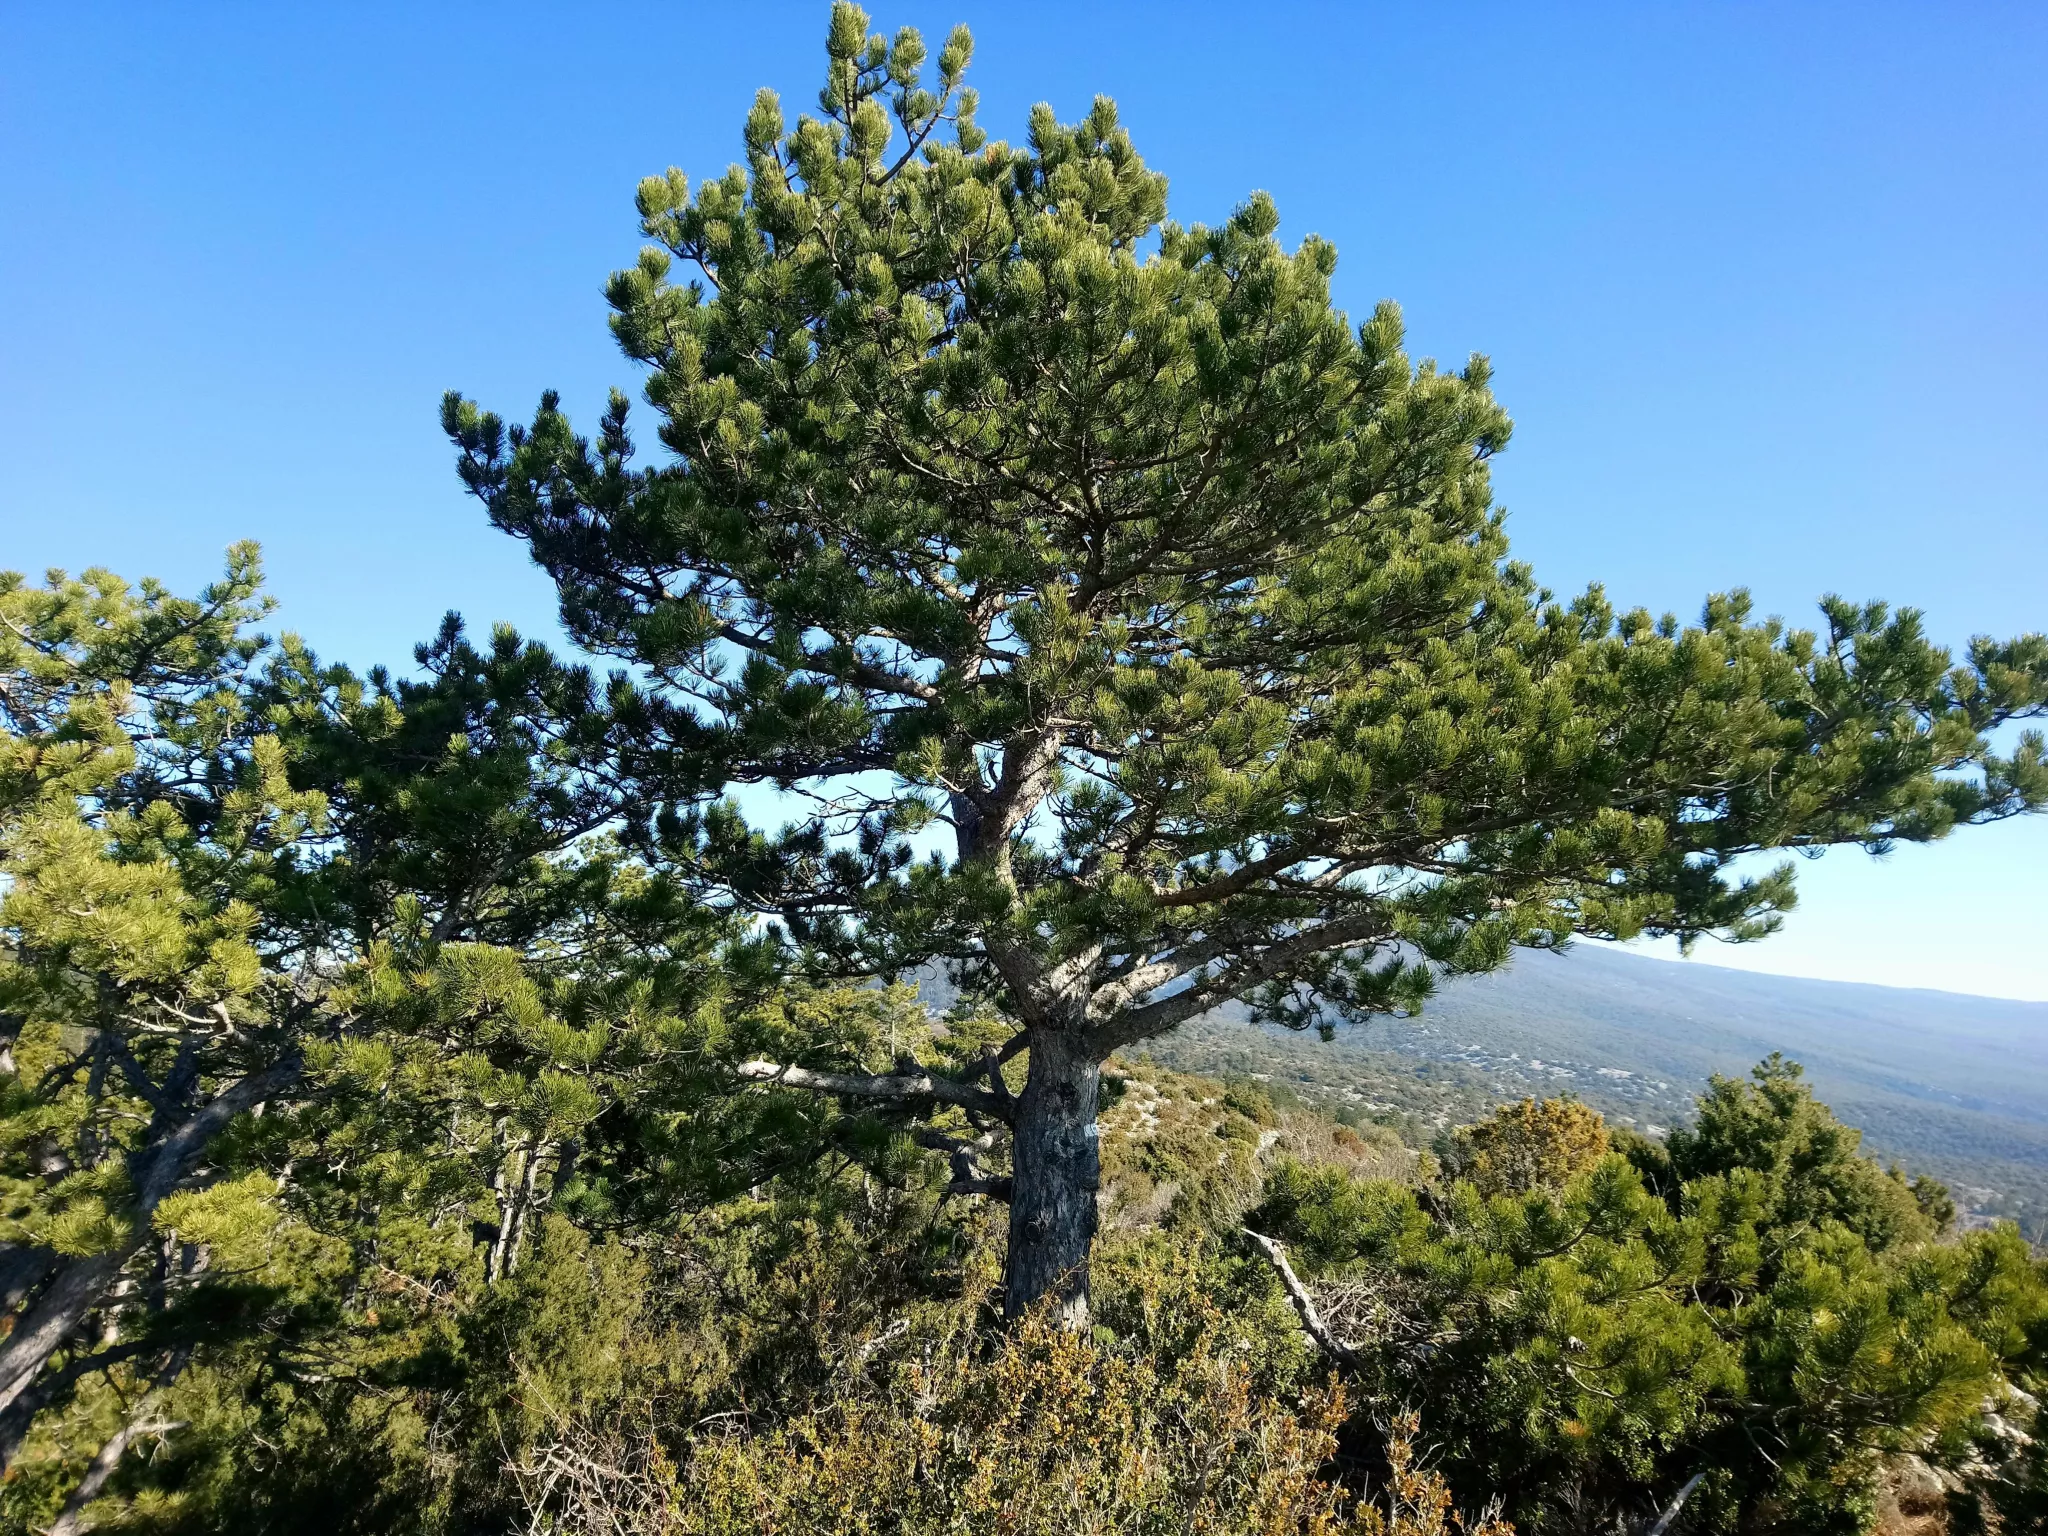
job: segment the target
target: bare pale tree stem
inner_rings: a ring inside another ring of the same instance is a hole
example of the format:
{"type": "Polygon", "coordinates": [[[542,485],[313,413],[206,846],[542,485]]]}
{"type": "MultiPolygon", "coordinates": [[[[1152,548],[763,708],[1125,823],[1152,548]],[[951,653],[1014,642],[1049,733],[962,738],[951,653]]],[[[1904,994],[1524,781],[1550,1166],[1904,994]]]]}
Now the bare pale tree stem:
{"type": "Polygon", "coordinates": [[[1654,1523],[1645,1528],[1643,1536],[1665,1536],[1704,1477],[1704,1473],[1696,1473],[1682,1486],[1654,1523]]]}
{"type": "Polygon", "coordinates": [[[1349,1365],[1356,1362],[1356,1349],[1336,1336],[1326,1324],[1307,1289],[1291,1266],[1283,1245],[1274,1239],[1244,1228],[1244,1233],[1269,1261],[1278,1276],[1308,1335],[1331,1358],[1341,1364],[1349,1365]]]}

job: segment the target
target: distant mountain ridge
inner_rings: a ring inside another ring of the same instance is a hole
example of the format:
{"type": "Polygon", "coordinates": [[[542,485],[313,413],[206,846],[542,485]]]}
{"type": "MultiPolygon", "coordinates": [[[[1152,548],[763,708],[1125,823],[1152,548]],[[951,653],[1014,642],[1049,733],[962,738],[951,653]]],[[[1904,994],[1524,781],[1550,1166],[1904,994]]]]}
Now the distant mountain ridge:
{"type": "Polygon", "coordinates": [[[1440,1124],[1470,1112],[1473,1100],[1570,1091],[1616,1117],[1659,1128],[1681,1120],[1711,1073],[1740,1074],[1775,1050],[1803,1063],[1819,1097],[1864,1131],[1872,1151],[1948,1180],[1980,1209],[2031,1216],[2030,1228],[2048,1211],[2048,1005],[1959,994],[1783,977],[1654,959],[1584,944],[1564,954],[1524,953],[1504,972],[1447,983],[1421,1016],[1341,1029],[1333,1043],[1255,1027],[1237,1007],[1222,1009],[1145,1048],[1169,1066],[1202,1071],[1252,1070],[1356,1102],[1391,1105],[1440,1124]]]}
{"type": "Polygon", "coordinates": [[[1662,960],[1581,945],[1564,955],[1526,953],[1504,972],[1450,982],[1417,1023],[1449,1031],[1465,1025],[1521,1035],[1539,1052],[1546,1047],[1563,1058],[1625,1053],[1696,1080],[1702,1067],[1738,1072],[1775,1049],[1802,1060],[1817,1084],[1850,1093],[1870,1091],[1980,1110],[2048,1126],[2048,1005],[1949,993],[1784,977],[1662,960]],[[1578,1032],[1560,1038],[1564,1024],[1578,1032]]]}

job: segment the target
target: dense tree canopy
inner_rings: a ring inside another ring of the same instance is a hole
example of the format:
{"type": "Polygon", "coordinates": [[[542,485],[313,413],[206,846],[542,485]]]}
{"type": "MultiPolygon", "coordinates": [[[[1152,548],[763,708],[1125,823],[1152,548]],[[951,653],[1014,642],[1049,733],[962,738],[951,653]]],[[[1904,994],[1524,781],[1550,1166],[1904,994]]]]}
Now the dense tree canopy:
{"type": "MultiPolygon", "coordinates": [[[[27,1490],[46,1486],[16,1463],[35,1423],[56,1424],[81,1390],[88,1427],[123,1395],[139,1398],[138,1425],[201,1349],[245,1342],[289,1378],[340,1349],[363,1316],[402,1317],[412,1293],[382,1297],[394,1275],[426,1297],[511,1281],[551,1210],[603,1228],[746,1184],[835,1147],[829,1105],[731,1097],[711,1059],[786,1042],[798,1017],[804,1039],[863,1040],[885,998],[770,999],[742,933],[602,834],[618,811],[584,749],[607,729],[583,673],[502,631],[480,652],[450,623],[407,682],[320,665],[295,639],[276,646],[250,629],[266,610],[254,548],[242,547],[223,580],[191,600],[97,570],[37,587],[0,578],[0,1019],[6,1029],[0,1125],[0,1259],[8,1321],[0,1346],[0,1462],[27,1490]]],[[[28,1459],[60,1482],[76,1469],[42,1445],[28,1459]]]]}
{"type": "Polygon", "coordinates": [[[1215,227],[1178,224],[1107,100],[1073,126],[1038,108],[1021,147],[982,136],[958,30],[924,86],[924,43],[835,5],[819,112],[791,124],[765,93],[746,123],[747,163],[694,190],[673,170],[639,189],[648,249],[608,290],[666,453],[636,465],[622,395],[587,442],[549,396],[525,428],[447,399],[463,480],[555,579],[574,640],[618,669],[604,678],[502,628],[475,641],[453,615],[402,675],[323,662],[296,636],[271,641],[254,547],[195,599],[105,572],[0,577],[0,1532],[688,1533],[1218,1532],[1218,1536],[1853,1532],[1910,1494],[1955,1530],[2048,1530],[2048,1275],[2014,1228],[1970,1226],[1940,1184],[1879,1166],[1782,1058],[1706,1088],[1689,1123],[1654,1141],[1570,1101],[1525,1101],[1415,1147],[1360,1105],[1166,1072],[1136,1048],[1225,1001],[1294,1028],[1420,1007],[1436,981],[1583,935],[1767,936],[1794,894],[1754,853],[1930,839],[2048,805],[2043,740],[2011,726],[2048,708],[2048,640],[1975,641],[1957,664],[1908,611],[1828,599],[1810,633],[1712,596],[1693,625],[1544,591],[1510,556],[1487,470],[1510,430],[1479,358],[1453,372],[1407,358],[1392,305],[1356,324],[1333,305],[1327,243],[1285,244],[1263,195],[1215,227]]]}
{"type": "Polygon", "coordinates": [[[358,675],[250,633],[263,608],[252,551],[238,551],[226,580],[190,602],[98,572],[0,588],[8,635],[0,915],[8,1054],[0,1064],[0,1261],[6,1272],[0,1531],[686,1532],[1019,1529],[1443,1536],[1502,1500],[1522,1530],[1603,1532],[1682,1497],[1697,1530],[1850,1531],[1907,1469],[1956,1507],[2030,1530],[2048,1506],[2032,1425],[2048,1317],[2042,1269],[2011,1228],[1955,1234],[1941,1189],[1879,1168],[1782,1060],[1708,1089],[1692,1125],[1651,1143],[1570,1102],[1523,1102],[1445,1139],[1441,1166],[1370,1122],[1337,1123],[1274,1088],[1190,1079],[1119,1059],[1100,1133],[1108,1223],[1092,1331],[1062,1329],[1057,1305],[1003,1326],[1005,1236],[979,1200],[1015,1177],[974,1074],[1015,1023],[972,995],[936,1019],[905,988],[839,987],[789,973],[738,912],[692,899],[694,873],[620,840],[613,709],[579,672],[505,632],[473,648],[451,624],[405,680],[358,675]],[[835,1063],[765,1088],[747,1063],[807,1054],[835,1063]]]}
{"type": "Polygon", "coordinates": [[[1235,997],[1294,1025],[1417,1005],[1439,972],[1482,970],[1578,934],[1762,937],[1793,898],[1789,869],[1741,874],[1755,851],[1929,839],[2048,802],[2040,737],[1999,756],[1992,732],[2048,704],[2048,640],[1976,641],[1958,666],[1909,611],[1828,599],[1818,631],[1754,620],[1742,592],[1709,598],[1695,624],[1614,606],[1599,589],[1560,601],[1511,560],[1487,468],[1510,434],[1480,357],[1455,372],[1407,357],[1391,303],[1355,325],[1331,300],[1336,251],[1315,236],[1287,248],[1263,193],[1214,227],[1168,220],[1165,178],[1144,165],[1107,98],[1072,126],[1036,107],[1024,145],[989,142],[975,122],[964,29],[941,49],[933,88],[916,32],[885,38],[847,3],[834,6],[820,111],[791,123],[766,91],[745,123],[746,163],[693,189],[675,169],[639,187],[646,250],[609,284],[617,340],[641,364],[665,459],[638,469],[621,394],[592,441],[576,436],[553,396],[519,429],[452,395],[443,410],[466,483],[555,579],[576,640],[629,663],[642,688],[618,683],[634,829],[744,909],[772,917],[814,967],[872,976],[940,960],[999,1003],[1030,1069],[1015,1106],[989,1072],[983,1112],[1015,1122],[1011,1279],[1020,1307],[1053,1286],[1084,1313],[1098,1064],[1111,1052],[1235,997]],[[790,791],[757,830],[724,794],[746,784],[790,791]]]}

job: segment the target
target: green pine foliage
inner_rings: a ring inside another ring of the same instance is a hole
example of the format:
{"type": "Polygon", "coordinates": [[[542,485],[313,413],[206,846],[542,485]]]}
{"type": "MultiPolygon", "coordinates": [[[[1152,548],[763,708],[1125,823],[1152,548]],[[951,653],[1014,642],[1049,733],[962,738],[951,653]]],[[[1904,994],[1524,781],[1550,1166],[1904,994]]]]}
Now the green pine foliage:
{"type": "MultiPolygon", "coordinates": [[[[321,1003],[270,960],[267,920],[296,876],[303,847],[325,827],[321,796],[291,784],[285,754],[249,701],[262,644],[245,630],[264,610],[254,547],[233,550],[226,577],[194,599],[177,599],[152,583],[134,589],[103,570],[34,587],[0,576],[0,974],[0,1017],[6,1025],[4,1112],[0,1112],[0,1220],[11,1327],[0,1347],[0,1460],[12,1462],[35,1421],[93,1377],[144,1382],[175,1375],[211,1319],[187,1295],[206,1248],[181,1240],[174,1226],[193,1182],[216,1175],[215,1146],[241,1116],[291,1090],[303,1078],[305,1045],[321,1003]]],[[[229,1200],[208,1213],[231,1239],[241,1208],[229,1200]]]]}
{"type": "MultiPolygon", "coordinates": [[[[1701,1475],[1689,1505],[1696,1530],[1864,1531],[1875,1510],[1884,1458],[1912,1452],[1989,1473],[1971,1443],[1985,1416],[2028,1404],[2048,1360],[2048,1294],[2039,1263],[2010,1226],[1944,1237],[1907,1182],[1856,1153],[1857,1135],[1811,1098],[1795,1066],[1773,1057],[1746,1083],[1718,1079],[1701,1098],[1697,1123],[1662,1146],[1622,1135],[1618,1149],[1564,1182],[1530,1182],[1520,1191],[1460,1182],[1422,1191],[1292,1164],[1276,1171],[1251,1226],[1292,1240],[1373,1399],[1416,1406],[1438,1435],[1454,1484],[1502,1490],[1516,1523],[1529,1530],[1592,1530],[1644,1516],[1650,1493],[1668,1494],[1701,1475]]],[[[1512,1106],[1467,1138],[1486,1146],[1529,1134],[1525,1106],[1512,1106]]],[[[2003,1498],[2027,1479],[1981,1478],[2003,1498]]]]}
{"type": "Polygon", "coordinates": [[[871,34],[863,11],[836,4],[817,112],[791,117],[764,91],[744,124],[745,162],[694,186],[674,168],[639,186],[643,252],[608,285],[617,342],[642,367],[662,458],[639,466],[623,393],[583,438],[552,395],[519,427],[451,393],[443,411],[464,482],[553,578],[577,642],[630,665],[636,830],[723,898],[773,922],[796,962],[835,975],[884,975],[939,962],[1000,1004],[1032,1071],[1016,1110],[1012,1306],[1054,1287],[1073,1318],[1085,1314],[1093,1100],[1103,1059],[1234,998],[1296,1027],[1422,1005],[1438,976],[1499,967],[1517,946],[1560,947],[1574,935],[1762,938],[1794,899],[1790,864],[1746,875],[1755,852],[1920,841],[2048,805],[2048,767],[2038,733],[1995,748],[2000,727],[2048,708],[2048,639],[1976,640],[1961,663],[1929,640],[1915,611],[1827,598],[1814,630],[1756,618],[1742,591],[1708,597],[1694,623],[1616,604],[1598,588],[1564,599],[1511,559],[1488,468],[1511,432],[1482,357],[1452,371],[1407,355],[1393,304],[1355,321],[1332,304],[1336,250],[1314,235],[1283,245],[1277,207],[1257,193],[1218,225],[1179,222],[1108,98],[1070,125],[1039,105],[1020,144],[988,139],[976,122],[964,29],[928,62],[917,33],[871,34]],[[726,792],[746,784],[790,791],[757,827],[726,792]]]}
{"type": "Polygon", "coordinates": [[[1162,1070],[1131,1048],[1231,998],[1296,1027],[1421,1006],[1436,980],[1586,934],[1763,937],[1793,898],[1789,872],[1737,873],[1755,851],[1931,839],[2048,804],[2042,740],[2002,729],[2048,706],[2048,641],[1976,642],[1958,665],[1905,612],[1828,600],[1817,632],[1754,620],[1740,593],[1709,599],[1695,625],[1548,593],[1510,559],[1487,468],[1510,430],[1480,358],[1453,372],[1407,357],[1391,305],[1356,325],[1332,306],[1327,243],[1285,245],[1263,196],[1215,227],[1179,224],[1107,100],[1071,126],[1039,107],[1017,147],[977,127],[964,29],[938,52],[836,5],[818,116],[756,101],[742,166],[694,189],[675,171],[639,189],[649,250],[609,286],[618,341],[646,370],[664,459],[636,468],[623,396],[585,442],[550,397],[526,429],[448,399],[464,480],[556,579],[574,638],[622,667],[604,678],[502,628],[476,642],[452,616],[404,674],[355,671],[254,629],[269,611],[253,546],[194,599],[106,573],[0,578],[0,1533],[1038,1533],[1306,1536],[1856,1532],[1911,1505],[1956,1532],[2047,1530],[2048,1274],[2011,1226],[1963,1231],[1941,1186],[1876,1164],[1785,1060],[1706,1087],[1690,1125],[1652,1142],[1573,1102],[1528,1100],[1420,1148],[1364,1118],[1341,1124],[1249,1071],[1225,1082],[1162,1070]],[[955,989],[941,1016],[905,977],[955,989]]]}
{"type": "MultiPolygon", "coordinates": [[[[378,1383],[426,1370],[520,1275],[546,1224],[571,1213],[593,1232],[664,1219],[825,1158],[904,1164],[901,1136],[804,1095],[732,1093],[728,1064],[752,1053],[806,1049],[870,1059],[905,1005],[900,994],[780,989],[743,931],[609,835],[618,813],[584,747],[610,728],[585,674],[504,632],[479,652],[452,626],[421,652],[418,680],[363,679],[249,631],[266,608],[254,549],[237,549],[225,579],[191,601],[107,575],[0,581],[5,717],[0,810],[0,1012],[7,1029],[0,1154],[7,1332],[0,1340],[0,1505],[40,1529],[85,1487],[103,1445],[161,1401],[216,1390],[268,1445],[334,1433],[304,1418],[311,1383],[342,1379],[349,1424],[371,1409],[378,1383]]],[[[412,1425],[376,1455],[430,1457],[435,1436],[412,1425]]]]}

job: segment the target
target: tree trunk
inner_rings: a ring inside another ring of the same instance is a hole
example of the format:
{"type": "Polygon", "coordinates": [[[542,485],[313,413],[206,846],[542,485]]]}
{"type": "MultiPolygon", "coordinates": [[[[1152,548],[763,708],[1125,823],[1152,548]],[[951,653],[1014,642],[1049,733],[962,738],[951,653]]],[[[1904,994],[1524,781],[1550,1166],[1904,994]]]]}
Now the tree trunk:
{"type": "Polygon", "coordinates": [[[1100,1065],[1091,1052],[1058,1032],[1043,1031],[1033,1037],[1026,1084],[1017,1106],[1013,1144],[1013,1182],[1005,1282],[1005,1313],[1015,1319],[1049,1296],[1054,1317],[1066,1328],[1084,1328],[1089,1316],[1089,1254],[1097,1222],[1097,1193],[1100,1182],[1098,1113],[1100,1065]]]}
{"type": "MultiPolygon", "coordinates": [[[[57,1347],[81,1324],[141,1244],[139,1235],[111,1251],[64,1260],[58,1274],[0,1348],[0,1416],[24,1394],[57,1347]]],[[[0,1463],[11,1461],[11,1445],[0,1456],[0,1463]]]]}

